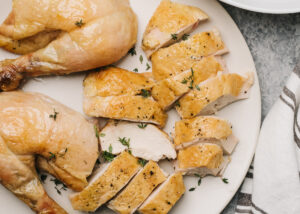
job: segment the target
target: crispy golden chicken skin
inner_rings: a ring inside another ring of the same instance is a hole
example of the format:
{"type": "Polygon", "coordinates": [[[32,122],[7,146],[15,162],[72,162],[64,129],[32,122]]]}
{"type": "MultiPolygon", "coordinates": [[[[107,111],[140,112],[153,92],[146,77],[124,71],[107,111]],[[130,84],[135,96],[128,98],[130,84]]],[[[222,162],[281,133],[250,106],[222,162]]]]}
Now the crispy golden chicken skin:
{"type": "Polygon", "coordinates": [[[248,73],[245,77],[238,74],[232,73],[224,74],[218,75],[203,82],[199,84],[197,88],[196,87],[179,100],[179,104],[176,106],[176,110],[182,118],[192,118],[198,115],[212,114],[229,104],[235,101],[248,98],[249,94],[249,90],[253,83],[253,73],[248,73]]]}
{"type": "Polygon", "coordinates": [[[152,55],[152,53],[159,49],[159,48],[167,46],[179,40],[184,36],[186,37],[188,33],[192,32],[199,24],[200,22],[208,19],[208,16],[199,8],[177,3],[173,2],[169,0],[162,0],[160,4],[154,13],[149,22],[144,33],[142,43],[142,47],[146,54],[148,58],[152,55]]]}
{"type": "Polygon", "coordinates": [[[184,193],[185,192],[185,188],[183,180],[183,177],[181,173],[175,173],[171,175],[170,175],[167,180],[158,187],[149,197],[142,205],[138,210],[139,213],[144,214],[167,214],[171,209],[184,193]]]}
{"type": "Polygon", "coordinates": [[[167,116],[163,111],[160,106],[151,96],[151,88],[153,87],[154,83],[147,73],[136,73],[114,67],[109,67],[101,71],[89,74],[85,79],[83,84],[84,86],[84,97],[83,108],[85,113],[90,116],[132,121],[152,123],[164,127],[167,116]]]}
{"type": "Polygon", "coordinates": [[[203,63],[201,61],[202,57],[213,55],[221,55],[227,52],[227,49],[221,38],[220,33],[216,30],[211,31],[199,33],[192,36],[188,39],[172,45],[168,47],[160,49],[153,54],[151,58],[152,64],[152,70],[154,78],[158,81],[170,77],[187,70],[192,69],[197,70],[197,67],[203,65],[197,65],[203,63]]]}
{"type": "Polygon", "coordinates": [[[19,92],[4,92],[0,94],[0,139],[1,143],[0,154],[0,179],[3,185],[11,191],[31,208],[38,213],[66,213],[53,201],[47,196],[36,174],[34,164],[35,157],[39,155],[38,166],[43,165],[42,169],[46,170],[55,176],[71,188],[78,191],[81,190],[88,184],[86,179],[91,173],[99,153],[98,148],[98,141],[95,135],[93,126],[80,114],[44,95],[36,93],[19,92]]]}
{"type": "Polygon", "coordinates": [[[31,0],[29,4],[27,0],[14,0],[12,11],[5,21],[0,27],[0,46],[12,52],[26,54],[13,60],[5,60],[0,62],[0,90],[6,91],[15,89],[23,77],[28,77],[55,74],[62,75],[108,65],[121,59],[136,42],[137,34],[137,19],[129,4],[128,0],[43,0],[31,0]]]}
{"type": "Polygon", "coordinates": [[[200,116],[190,119],[186,119],[175,122],[175,134],[174,141],[176,149],[181,149],[199,143],[214,143],[218,145],[223,149],[226,154],[231,154],[233,150],[238,142],[238,139],[233,135],[232,130],[231,124],[227,121],[223,119],[211,116],[200,116]]]}

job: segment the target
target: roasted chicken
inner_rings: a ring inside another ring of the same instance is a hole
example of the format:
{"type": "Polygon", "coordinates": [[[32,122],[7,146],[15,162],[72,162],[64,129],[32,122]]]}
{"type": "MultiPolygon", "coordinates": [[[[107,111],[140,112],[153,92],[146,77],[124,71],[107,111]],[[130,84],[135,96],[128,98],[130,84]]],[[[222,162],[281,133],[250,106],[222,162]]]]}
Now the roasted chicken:
{"type": "Polygon", "coordinates": [[[74,111],[46,96],[36,93],[28,93],[20,92],[4,92],[0,94],[0,179],[2,184],[19,198],[25,202],[30,208],[38,213],[65,213],[65,211],[50,198],[46,193],[38,178],[35,168],[35,157],[38,157],[38,166],[52,174],[71,188],[78,191],[82,190],[88,184],[86,178],[91,174],[98,155],[98,142],[94,130],[93,125],[86,121],[82,115],[74,111]]]}
{"type": "Polygon", "coordinates": [[[137,35],[137,22],[136,17],[130,7],[128,0],[45,0],[33,0],[29,3],[25,0],[14,0],[12,11],[4,22],[0,27],[0,46],[11,52],[25,55],[12,60],[5,60],[0,62],[0,90],[7,91],[17,88],[21,79],[27,77],[55,74],[61,75],[91,69],[110,64],[117,61],[126,54],[131,47],[135,44],[137,35]]]}
{"type": "Polygon", "coordinates": [[[189,33],[197,27],[201,21],[204,21],[208,19],[208,16],[199,8],[177,3],[173,2],[169,0],[162,0],[160,4],[154,13],[149,22],[144,33],[142,43],[142,47],[146,54],[148,58],[152,55],[152,53],[159,49],[159,48],[167,46],[179,40],[180,40],[183,36],[185,40],[189,33]]]}

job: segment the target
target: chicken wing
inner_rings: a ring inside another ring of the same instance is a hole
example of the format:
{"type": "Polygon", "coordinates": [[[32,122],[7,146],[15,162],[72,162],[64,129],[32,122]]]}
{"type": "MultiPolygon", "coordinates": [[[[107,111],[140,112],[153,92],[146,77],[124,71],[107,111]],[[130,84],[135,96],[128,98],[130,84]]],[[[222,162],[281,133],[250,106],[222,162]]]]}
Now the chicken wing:
{"type": "Polygon", "coordinates": [[[39,213],[44,213],[43,209],[58,209],[56,204],[48,197],[38,179],[33,166],[34,161],[34,156],[39,155],[38,166],[54,175],[68,186],[76,191],[80,191],[88,184],[86,179],[91,173],[99,153],[98,148],[98,141],[96,137],[93,125],[86,121],[82,115],[74,111],[46,96],[36,93],[27,93],[19,91],[17,92],[4,92],[0,94],[0,135],[1,139],[0,160],[0,175],[3,185],[14,193],[34,210],[39,213]],[[46,204],[49,208],[45,208],[46,204]]]}
{"type": "Polygon", "coordinates": [[[42,1],[38,0],[33,0],[29,3],[25,0],[15,0],[13,3],[13,10],[4,22],[0,27],[0,45],[10,51],[17,53],[26,53],[25,55],[12,60],[5,60],[0,63],[0,90],[6,91],[15,89],[23,77],[28,77],[44,75],[57,74],[61,75],[90,69],[110,64],[117,61],[126,54],[131,47],[135,44],[137,35],[137,22],[136,17],[130,7],[128,0],[47,0],[42,1]]]}

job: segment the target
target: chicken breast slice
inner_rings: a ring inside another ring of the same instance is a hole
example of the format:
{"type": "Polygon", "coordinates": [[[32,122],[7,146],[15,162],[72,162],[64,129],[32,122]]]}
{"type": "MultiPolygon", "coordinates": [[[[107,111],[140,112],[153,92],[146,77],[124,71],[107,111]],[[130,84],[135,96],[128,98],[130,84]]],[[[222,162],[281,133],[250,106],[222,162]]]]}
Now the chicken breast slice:
{"type": "Polygon", "coordinates": [[[208,15],[199,8],[177,3],[173,2],[169,0],[162,0],[160,4],[157,8],[150,20],[148,24],[144,33],[142,43],[142,47],[146,54],[148,58],[152,55],[152,53],[158,50],[159,48],[167,46],[181,39],[183,35],[191,32],[198,26],[200,22],[208,19],[208,15]]]}
{"type": "Polygon", "coordinates": [[[101,147],[103,151],[109,151],[110,146],[113,154],[118,154],[129,148],[133,156],[148,160],[158,161],[165,158],[172,159],[176,159],[176,153],[172,142],[168,135],[164,132],[155,126],[151,124],[137,123],[133,123],[122,121],[109,121],[107,125],[103,128],[101,132],[104,136],[100,138],[101,142],[101,147]],[[127,146],[122,144],[122,139],[129,143],[127,146]]]}
{"type": "Polygon", "coordinates": [[[254,74],[250,72],[243,76],[234,73],[226,74],[221,74],[207,80],[201,83],[196,87],[179,100],[179,104],[176,105],[176,109],[180,116],[185,119],[188,118],[192,118],[198,115],[203,115],[212,114],[216,112],[220,109],[233,102],[240,100],[245,99],[249,97],[249,89],[253,84],[254,78],[254,74]]]}
{"type": "Polygon", "coordinates": [[[147,198],[156,187],[160,184],[166,180],[166,176],[164,172],[159,168],[158,164],[150,160],[144,167],[132,180],[124,190],[116,196],[116,198],[109,202],[108,207],[114,211],[121,214],[131,214],[135,212],[138,208],[147,198]]]}
{"type": "Polygon", "coordinates": [[[188,39],[172,45],[166,48],[162,48],[157,51],[153,54],[151,58],[152,64],[152,70],[154,78],[158,81],[170,77],[187,70],[191,69],[198,70],[194,66],[201,62],[202,57],[213,55],[221,55],[228,52],[226,47],[221,38],[220,34],[216,29],[211,31],[195,34],[188,39]]]}
{"type": "Polygon", "coordinates": [[[184,193],[185,192],[185,188],[183,180],[183,177],[181,173],[175,173],[171,175],[170,175],[167,180],[158,187],[148,198],[142,205],[138,210],[139,213],[144,214],[167,214],[181,197],[184,193]]]}
{"type": "Polygon", "coordinates": [[[202,58],[191,66],[191,68],[183,72],[175,74],[175,75],[157,82],[152,89],[152,96],[160,105],[165,111],[170,109],[176,101],[182,97],[185,94],[192,89],[201,82],[209,78],[216,76],[218,72],[222,71],[227,72],[226,66],[221,58],[212,56],[202,58]]]}
{"type": "Polygon", "coordinates": [[[177,160],[175,163],[175,170],[182,173],[191,175],[198,174],[202,177],[208,175],[212,175],[216,176],[221,174],[229,162],[229,157],[225,156],[223,159],[223,153],[221,147],[215,144],[205,143],[207,144],[199,144],[191,146],[182,150],[179,150],[177,160]]]}
{"type": "Polygon", "coordinates": [[[123,120],[152,123],[164,127],[167,116],[156,101],[151,96],[151,89],[154,84],[149,74],[136,73],[114,67],[109,67],[100,72],[92,73],[88,75],[84,81],[84,95],[83,108],[85,113],[90,116],[98,117],[102,117],[123,120]]]}
{"type": "Polygon", "coordinates": [[[99,207],[105,203],[118,193],[130,180],[138,171],[140,168],[140,166],[137,159],[126,152],[122,152],[121,154],[114,159],[111,163],[103,164],[94,175],[91,180],[88,186],[82,191],[74,194],[70,196],[70,200],[72,205],[74,209],[88,212],[89,211],[95,211],[99,207]]]}
{"type": "Polygon", "coordinates": [[[200,116],[190,119],[186,119],[175,122],[175,134],[174,141],[176,149],[181,149],[199,143],[211,143],[219,145],[223,150],[225,154],[231,154],[238,142],[238,139],[233,135],[232,131],[232,127],[230,123],[226,120],[220,118],[209,116],[200,116]]]}

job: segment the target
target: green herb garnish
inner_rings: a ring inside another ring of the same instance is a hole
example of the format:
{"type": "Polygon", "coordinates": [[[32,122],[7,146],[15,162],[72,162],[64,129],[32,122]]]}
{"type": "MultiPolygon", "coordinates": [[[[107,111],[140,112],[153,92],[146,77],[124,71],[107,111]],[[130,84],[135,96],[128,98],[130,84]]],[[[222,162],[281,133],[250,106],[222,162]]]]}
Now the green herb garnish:
{"type": "Polygon", "coordinates": [[[194,87],[199,91],[200,91],[200,87],[197,85],[194,87]]]}
{"type": "Polygon", "coordinates": [[[143,56],[141,55],[140,54],[139,60],[142,65],[143,60],[143,56]]]}
{"type": "Polygon", "coordinates": [[[189,36],[189,34],[185,34],[182,36],[182,40],[187,40],[189,36]]]}
{"type": "Polygon", "coordinates": [[[142,123],[137,125],[139,126],[138,127],[142,129],[146,128],[148,124],[142,123]]]}
{"type": "Polygon", "coordinates": [[[54,114],[50,114],[49,117],[49,118],[53,118],[54,121],[56,121],[57,117],[57,115],[60,113],[56,112],[55,108],[54,110],[54,114]]]}
{"type": "Polygon", "coordinates": [[[127,147],[129,150],[130,144],[130,138],[126,139],[126,137],[120,138],[119,136],[119,142],[123,145],[127,147]]]}
{"type": "Polygon", "coordinates": [[[139,157],[138,162],[143,168],[147,163],[148,161],[144,159],[140,158],[139,157]]]}
{"type": "Polygon", "coordinates": [[[151,68],[149,64],[147,62],[146,64],[146,70],[149,70],[151,68]]]}
{"type": "Polygon", "coordinates": [[[137,73],[139,71],[137,70],[139,69],[135,68],[132,70],[137,73]]]}
{"type": "Polygon", "coordinates": [[[145,89],[141,89],[141,92],[136,95],[144,96],[142,97],[146,98],[148,97],[152,94],[151,93],[150,91],[145,89]]]}
{"type": "Polygon", "coordinates": [[[175,106],[180,107],[180,104],[178,99],[177,101],[176,99],[175,106]]]}
{"type": "Polygon", "coordinates": [[[42,183],[45,183],[43,182],[47,179],[47,175],[43,174],[41,174],[40,178],[42,183]]]}
{"type": "Polygon", "coordinates": [[[55,188],[58,194],[61,194],[61,191],[60,190],[62,190],[66,191],[67,190],[67,186],[59,180],[55,178],[54,179],[50,179],[51,182],[52,180],[55,184],[56,185],[55,188]],[[62,185],[60,188],[59,190],[59,188],[59,187],[57,186],[62,185]]]}
{"type": "Polygon", "coordinates": [[[192,67],[191,69],[191,76],[188,78],[192,81],[190,81],[190,85],[189,88],[192,89],[193,89],[194,77],[194,72],[192,67]]]}
{"type": "Polygon", "coordinates": [[[103,137],[107,134],[104,133],[100,133],[100,137],[103,137]]]}
{"type": "Polygon", "coordinates": [[[109,151],[111,154],[113,149],[111,143],[109,147],[109,151]]]}
{"type": "Polygon", "coordinates": [[[75,24],[77,27],[81,27],[85,24],[81,18],[80,21],[76,21],[75,24]]]}
{"type": "Polygon", "coordinates": [[[185,79],[181,81],[182,84],[186,84],[187,82],[187,80],[185,79]]]}
{"type": "Polygon", "coordinates": [[[229,183],[227,178],[222,178],[222,181],[227,184],[229,183]]]}
{"type": "Polygon", "coordinates": [[[193,191],[197,188],[193,187],[189,189],[189,191],[193,191]]]}
{"type": "Polygon", "coordinates": [[[177,34],[171,34],[171,36],[173,40],[177,40],[178,38],[177,39],[177,34]]]}
{"type": "Polygon", "coordinates": [[[111,153],[112,152],[103,151],[102,156],[105,161],[111,162],[115,157],[116,156],[111,153]]]}
{"type": "Polygon", "coordinates": [[[135,47],[133,47],[127,52],[132,56],[136,55],[136,52],[135,47]]]}
{"type": "Polygon", "coordinates": [[[56,159],[56,155],[54,153],[50,152],[49,153],[50,155],[49,160],[56,159]]]}

